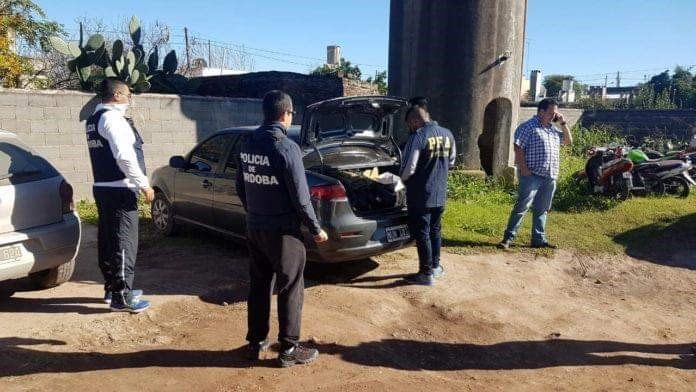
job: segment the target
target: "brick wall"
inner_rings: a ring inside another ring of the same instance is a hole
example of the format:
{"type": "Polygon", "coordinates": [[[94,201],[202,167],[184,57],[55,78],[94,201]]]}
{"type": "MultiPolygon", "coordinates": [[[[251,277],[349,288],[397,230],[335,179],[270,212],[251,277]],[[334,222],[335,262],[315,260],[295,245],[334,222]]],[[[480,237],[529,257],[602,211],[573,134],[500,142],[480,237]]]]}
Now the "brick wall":
{"type": "MultiPolygon", "coordinates": [[[[77,199],[91,199],[92,174],[85,139],[85,122],[98,102],[94,95],[71,91],[34,91],[1,89],[0,94],[0,127],[4,130],[16,133],[24,142],[55,165],[74,187],[77,199]]],[[[143,94],[135,97],[130,113],[145,142],[144,148],[148,172],[167,163],[170,157],[188,152],[196,143],[217,130],[227,127],[258,124],[262,118],[259,99],[198,97],[154,94],[143,94]]]]}
{"type": "Polygon", "coordinates": [[[378,95],[377,86],[333,75],[311,75],[289,72],[265,71],[236,75],[228,75],[194,78],[195,83],[199,83],[196,93],[201,95],[223,97],[245,97],[262,98],[266,92],[277,89],[287,92],[293,99],[294,108],[299,114],[293,119],[297,124],[301,123],[304,108],[313,103],[336,97],[363,95],[378,95]]]}
{"type": "Polygon", "coordinates": [[[343,90],[343,96],[361,96],[380,95],[377,87],[375,84],[371,84],[361,81],[344,78],[342,78],[343,90]]]}

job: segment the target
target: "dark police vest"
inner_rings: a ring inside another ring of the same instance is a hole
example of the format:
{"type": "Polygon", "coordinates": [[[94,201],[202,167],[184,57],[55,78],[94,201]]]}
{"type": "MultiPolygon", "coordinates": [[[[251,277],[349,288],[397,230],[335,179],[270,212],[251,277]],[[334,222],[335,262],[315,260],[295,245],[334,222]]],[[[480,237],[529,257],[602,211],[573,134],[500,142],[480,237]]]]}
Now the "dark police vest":
{"type": "MultiPolygon", "coordinates": [[[[86,134],[94,180],[95,183],[116,181],[126,179],[125,175],[118,166],[109,142],[108,140],[99,134],[98,129],[99,122],[103,114],[110,109],[103,109],[96,112],[87,119],[86,126],[86,134]]],[[[139,166],[143,173],[146,174],[144,155],[142,147],[143,141],[139,133],[135,127],[131,119],[127,118],[127,121],[135,137],[135,142],[133,146],[136,154],[139,166]]]]}
{"type": "Polygon", "coordinates": [[[418,162],[415,173],[406,181],[408,207],[412,209],[418,209],[442,207],[446,204],[447,182],[451,149],[455,141],[453,135],[448,129],[441,127],[435,122],[429,122],[411,137],[414,138],[412,148],[420,151],[418,162]]]}
{"type": "Polygon", "coordinates": [[[287,153],[293,148],[298,148],[291,140],[286,137],[286,130],[278,124],[265,124],[244,139],[238,162],[243,177],[247,207],[247,227],[252,228],[296,228],[300,226],[300,221],[290,196],[285,180],[285,160],[291,156],[287,153]]]}

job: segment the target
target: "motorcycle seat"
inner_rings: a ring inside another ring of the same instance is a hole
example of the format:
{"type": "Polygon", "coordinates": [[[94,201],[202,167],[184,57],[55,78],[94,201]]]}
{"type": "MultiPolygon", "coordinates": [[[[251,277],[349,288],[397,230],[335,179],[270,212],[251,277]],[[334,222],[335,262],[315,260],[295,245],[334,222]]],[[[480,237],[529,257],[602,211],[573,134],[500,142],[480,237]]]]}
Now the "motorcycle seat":
{"type": "Polygon", "coordinates": [[[658,171],[663,171],[672,170],[678,168],[683,167],[683,162],[670,160],[670,161],[649,162],[640,164],[639,166],[639,170],[649,170],[647,169],[658,171]]]}

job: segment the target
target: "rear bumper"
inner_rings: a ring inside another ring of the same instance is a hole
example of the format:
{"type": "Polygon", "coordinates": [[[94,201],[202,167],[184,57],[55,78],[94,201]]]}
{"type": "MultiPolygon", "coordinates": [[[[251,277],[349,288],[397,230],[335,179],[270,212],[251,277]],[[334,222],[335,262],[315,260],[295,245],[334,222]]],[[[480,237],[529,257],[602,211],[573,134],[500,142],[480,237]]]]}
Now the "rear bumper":
{"type": "Polygon", "coordinates": [[[0,247],[17,246],[21,249],[21,257],[14,260],[0,261],[0,281],[25,277],[31,273],[53,268],[70,261],[76,257],[80,242],[81,234],[80,221],[76,213],[64,214],[62,221],[52,224],[0,235],[0,247]]]}
{"type": "Polygon", "coordinates": [[[329,235],[329,239],[326,243],[315,244],[308,235],[307,246],[308,259],[315,262],[326,263],[333,263],[363,259],[404,248],[412,242],[411,238],[388,243],[386,229],[390,227],[405,225],[409,222],[405,210],[400,212],[378,217],[365,217],[361,218],[353,216],[351,220],[322,225],[329,235]]]}

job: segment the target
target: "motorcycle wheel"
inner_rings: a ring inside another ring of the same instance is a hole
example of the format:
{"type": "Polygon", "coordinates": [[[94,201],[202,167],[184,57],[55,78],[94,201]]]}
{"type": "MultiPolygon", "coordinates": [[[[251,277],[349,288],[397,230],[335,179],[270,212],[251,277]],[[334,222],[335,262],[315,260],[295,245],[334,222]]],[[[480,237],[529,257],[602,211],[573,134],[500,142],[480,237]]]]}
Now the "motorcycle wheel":
{"type": "Polygon", "coordinates": [[[647,179],[646,177],[645,181],[646,193],[658,196],[662,196],[666,194],[665,186],[664,182],[656,178],[647,179]]]}
{"type": "Polygon", "coordinates": [[[621,178],[621,179],[618,183],[618,190],[617,199],[621,201],[627,200],[630,196],[631,192],[631,190],[629,186],[629,181],[625,179],[621,178]]]}
{"type": "Polygon", "coordinates": [[[678,177],[670,177],[662,181],[663,182],[666,194],[682,198],[687,198],[690,192],[689,183],[684,178],[678,177]]]}

